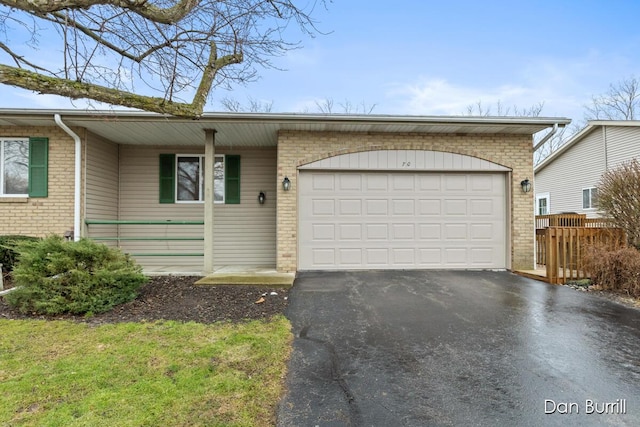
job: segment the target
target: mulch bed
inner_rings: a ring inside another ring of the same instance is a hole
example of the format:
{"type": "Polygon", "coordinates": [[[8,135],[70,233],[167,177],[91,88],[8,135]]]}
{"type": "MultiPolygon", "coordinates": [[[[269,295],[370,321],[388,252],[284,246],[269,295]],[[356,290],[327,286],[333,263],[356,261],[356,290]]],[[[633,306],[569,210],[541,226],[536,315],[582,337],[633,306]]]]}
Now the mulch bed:
{"type": "MultiPolygon", "coordinates": [[[[68,320],[88,323],[94,325],[125,322],[148,322],[160,320],[192,321],[202,323],[211,323],[221,321],[237,322],[254,319],[265,319],[284,312],[288,302],[288,288],[281,288],[237,285],[217,286],[195,286],[194,283],[201,277],[191,276],[158,276],[151,278],[149,282],[142,287],[137,298],[130,302],[116,307],[110,311],[89,317],[72,315],[52,316],[30,315],[22,314],[10,308],[0,295],[0,319],[23,319],[68,320]]],[[[4,282],[5,289],[12,285],[4,282]]]]}

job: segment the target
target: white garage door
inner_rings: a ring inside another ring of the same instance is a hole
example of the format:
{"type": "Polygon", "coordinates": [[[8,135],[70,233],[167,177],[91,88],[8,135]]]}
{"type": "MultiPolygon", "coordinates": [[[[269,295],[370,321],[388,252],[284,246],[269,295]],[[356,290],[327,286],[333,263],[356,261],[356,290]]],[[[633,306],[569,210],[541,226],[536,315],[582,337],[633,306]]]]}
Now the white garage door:
{"type": "Polygon", "coordinates": [[[432,172],[347,172],[300,170],[299,195],[299,270],[379,269],[480,268],[507,268],[505,196],[506,174],[500,173],[432,172]]]}

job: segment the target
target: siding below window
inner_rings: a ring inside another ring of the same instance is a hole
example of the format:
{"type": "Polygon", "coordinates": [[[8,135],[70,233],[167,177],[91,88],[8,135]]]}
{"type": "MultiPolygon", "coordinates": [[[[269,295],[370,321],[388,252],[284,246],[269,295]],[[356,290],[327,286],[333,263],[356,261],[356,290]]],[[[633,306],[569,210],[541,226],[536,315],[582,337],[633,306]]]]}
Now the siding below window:
{"type": "MultiPolygon", "coordinates": [[[[241,194],[240,205],[214,204],[214,264],[216,268],[228,265],[275,266],[276,254],[276,149],[234,150],[216,147],[216,154],[232,154],[241,156],[241,194]],[[260,191],[264,191],[268,199],[263,206],[258,203],[257,198],[260,191]]],[[[204,220],[204,203],[188,203],[160,204],[158,194],[158,161],[160,153],[178,153],[203,154],[203,147],[137,147],[122,145],[120,149],[120,198],[119,219],[124,220],[167,220],[204,220]]],[[[123,241],[120,246],[127,252],[160,252],[203,253],[203,241],[161,241],[131,242],[123,241]]],[[[120,236],[202,236],[204,226],[120,226],[120,236]]],[[[139,257],[138,261],[148,270],[165,270],[167,265],[176,265],[182,270],[201,271],[203,267],[203,257],[179,256],[165,257],[139,257]]]]}

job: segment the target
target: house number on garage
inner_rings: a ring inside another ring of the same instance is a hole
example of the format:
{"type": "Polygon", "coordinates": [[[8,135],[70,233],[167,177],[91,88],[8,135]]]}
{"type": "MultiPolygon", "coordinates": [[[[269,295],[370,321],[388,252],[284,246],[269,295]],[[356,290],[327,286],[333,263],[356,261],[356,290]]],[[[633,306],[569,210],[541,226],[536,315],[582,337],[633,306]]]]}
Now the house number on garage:
{"type": "Polygon", "coordinates": [[[402,162],[402,167],[409,167],[411,166],[411,162],[402,162]]]}

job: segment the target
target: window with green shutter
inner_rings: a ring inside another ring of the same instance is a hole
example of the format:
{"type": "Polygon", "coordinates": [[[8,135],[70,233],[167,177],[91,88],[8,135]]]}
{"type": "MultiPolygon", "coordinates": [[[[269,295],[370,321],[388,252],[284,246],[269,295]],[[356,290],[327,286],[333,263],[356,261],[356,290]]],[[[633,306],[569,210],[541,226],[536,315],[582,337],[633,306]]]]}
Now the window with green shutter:
{"type": "Polygon", "coordinates": [[[48,138],[40,137],[29,138],[28,190],[29,197],[38,198],[43,198],[48,196],[48,138]]]}
{"type": "Polygon", "coordinates": [[[159,161],[159,203],[175,203],[175,154],[160,154],[159,161]]]}
{"type": "MultiPolygon", "coordinates": [[[[204,155],[198,154],[160,154],[159,197],[160,203],[191,203],[204,201],[204,155]]],[[[214,204],[240,204],[240,155],[215,155],[214,168],[214,204]]]]}
{"type": "Polygon", "coordinates": [[[240,155],[227,155],[225,158],[225,204],[240,204],[240,155]]]}

